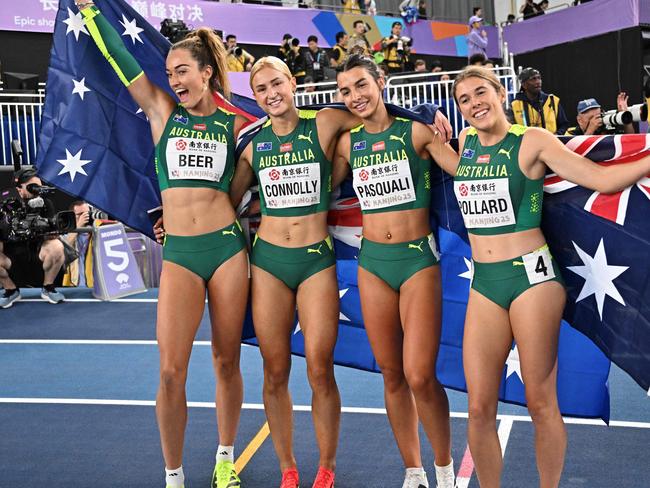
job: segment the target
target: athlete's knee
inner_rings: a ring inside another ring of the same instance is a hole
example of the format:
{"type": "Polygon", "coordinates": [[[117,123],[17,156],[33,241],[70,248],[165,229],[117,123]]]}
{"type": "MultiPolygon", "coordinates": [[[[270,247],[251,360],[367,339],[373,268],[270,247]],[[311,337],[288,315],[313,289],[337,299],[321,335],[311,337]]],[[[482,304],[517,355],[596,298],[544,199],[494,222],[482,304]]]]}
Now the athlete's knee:
{"type": "Polygon", "coordinates": [[[382,373],[384,384],[385,391],[388,393],[392,393],[398,391],[408,385],[404,374],[404,370],[400,367],[380,367],[382,373]]]}
{"type": "Polygon", "coordinates": [[[226,380],[231,378],[240,374],[240,369],[239,354],[235,357],[227,357],[222,354],[213,356],[213,360],[215,371],[217,378],[222,380],[226,380]]]}
{"type": "Polygon", "coordinates": [[[560,413],[558,403],[555,395],[551,394],[543,388],[535,388],[534,386],[526,384],[526,396],[527,406],[531,417],[534,422],[543,422],[555,419],[561,416],[560,413]]]}
{"type": "Polygon", "coordinates": [[[326,391],[331,389],[335,384],[334,371],[332,362],[324,362],[319,364],[313,365],[308,364],[307,370],[308,380],[313,391],[326,391]]]}
{"type": "Polygon", "coordinates": [[[406,366],[404,370],[406,380],[410,388],[415,395],[429,391],[434,387],[438,386],[434,368],[430,368],[412,367],[406,366]]]}
{"type": "Polygon", "coordinates": [[[496,402],[489,401],[482,399],[473,399],[470,397],[468,404],[468,412],[470,425],[478,427],[483,427],[496,428],[496,424],[497,406],[496,402]]]}
{"type": "Polygon", "coordinates": [[[290,371],[290,365],[284,361],[273,362],[265,361],[264,364],[264,388],[268,391],[272,393],[282,389],[286,389],[288,386],[290,371]]]}
{"type": "Polygon", "coordinates": [[[171,365],[167,366],[161,364],[160,371],[160,385],[162,389],[169,390],[173,390],[184,389],[187,376],[187,370],[188,369],[171,365]]]}

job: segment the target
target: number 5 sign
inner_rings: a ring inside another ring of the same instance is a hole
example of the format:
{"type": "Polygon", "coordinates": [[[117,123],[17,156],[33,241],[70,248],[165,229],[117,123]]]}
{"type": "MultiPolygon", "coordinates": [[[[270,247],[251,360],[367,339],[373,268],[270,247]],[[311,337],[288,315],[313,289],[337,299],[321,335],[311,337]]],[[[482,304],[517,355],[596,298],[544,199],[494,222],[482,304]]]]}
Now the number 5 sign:
{"type": "Polygon", "coordinates": [[[92,294],[99,299],[108,300],[146,291],[140,271],[129,244],[126,232],[121,223],[99,226],[93,230],[95,235],[93,251],[95,262],[95,283],[92,294]]]}

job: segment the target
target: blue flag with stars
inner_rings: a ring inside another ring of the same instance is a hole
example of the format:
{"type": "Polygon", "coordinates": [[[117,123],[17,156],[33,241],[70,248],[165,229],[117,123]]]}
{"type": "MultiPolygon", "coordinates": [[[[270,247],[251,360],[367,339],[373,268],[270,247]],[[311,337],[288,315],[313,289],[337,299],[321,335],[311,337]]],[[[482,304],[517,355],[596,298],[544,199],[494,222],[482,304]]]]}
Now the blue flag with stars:
{"type": "MultiPolygon", "coordinates": [[[[154,164],[154,148],[147,120],[89,36],[72,0],[61,0],[56,22],[37,164],[42,179],[107,211],[120,220],[146,234],[152,234],[146,211],[161,205],[154,164]]],[[[432,223],[435,229],[440,224],[438,240],[442,256],[443,288],[443,328],[437,373],[443,385],[460,390],[466,390],[462,367],[462,338],[464,317],[470,281],[469,250],[467,239],[448,178],[440,174],[437,183],[433,182],[432,223]]],[[[339,364],[378,372],[363,326],[356,276],[361,220],[358,204],[349,184],[344,184],[328,218],[330,231],[335,239],[341,305],[339,334],[334,360],[339,364]]],[[[576,330],[564,324],[561,333],[559,352],[558,390],[563,414],[609,419],[609,402],[607,383],[610,362],[596,346],[576,330]]],[[[169,43],[123,0],[96,0],[98,6],[153,82],[169,91],[164,66],[169,43]]],[[[609,312],[614,291],[609,288],[588,293],[595,285],[585,285],[579,305],[589,307],[591,315],[578,318],[584,330],[604,351],[623,361],[625,349],[613,346],[620,334],[610,325],[609,334],[588,334],[599,307],[609,312]]],[[[500,398],[506,401],[526,404],[517,349],[514,344],[504,369],[500,398]]],[[[579,254],[565,255],[550,242],[561,263],[565,258],[576,271],[568,281],[569,291],[580,288],[579,254]]],[[[298,322],[293,335],[292,352],[304,354],[304,343],[298,322]]],[[[599,257],[597,246],[579,243],[584,253],[599,257]]],[[[545,222],[556,220],[551,202],[545,208],[545,222]]],[[[609,274],[613,281],[619,269],[614,267],[609,274]]],[[[235,99],[237,106],[250,101],[235,99]]],[[[245,328],[251,330],[250,315],[245,328]]],[[[554,238],[553,232],[546,229],[550,239],[554,238]]],[[[251,113],[255,107],[243,106],[251,113]]],[[[560,219],[557,224],[559,229],[564,225],[560,219]]]]}

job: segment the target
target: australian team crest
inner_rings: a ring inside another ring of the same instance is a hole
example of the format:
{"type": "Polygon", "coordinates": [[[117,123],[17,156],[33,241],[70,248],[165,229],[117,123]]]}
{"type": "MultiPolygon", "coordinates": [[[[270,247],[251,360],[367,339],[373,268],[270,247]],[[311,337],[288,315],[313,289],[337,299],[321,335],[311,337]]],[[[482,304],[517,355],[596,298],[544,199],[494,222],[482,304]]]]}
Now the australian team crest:
{"type": "Polygon", "coordinates": [[[186,125],[188,122],[188,118],[183,116],[180,114],[176,114],[173,119],[173,121],[181,124],[186,125]]]}
{"type": "Polygon", "coordinates": [[[256,148],[257,151],[268,151],[272,150],[272,142],[259,142],[261,143],[257,143],[256,148]]]}
{"type": "Polygon", "coordinates": [[[364,139],[363,141],[359,141],[354,143],[353,146],[353,151],[358,151],[365,150],[366,148],[366,142],[364,139]]]}
{"type": "Polygon", "coordinates": [[[466,158],[470,159],[473,158],[475,151],[472,149],[467,148],[466,150],[465,148],[462,154],[462,158],[466,158]]]}

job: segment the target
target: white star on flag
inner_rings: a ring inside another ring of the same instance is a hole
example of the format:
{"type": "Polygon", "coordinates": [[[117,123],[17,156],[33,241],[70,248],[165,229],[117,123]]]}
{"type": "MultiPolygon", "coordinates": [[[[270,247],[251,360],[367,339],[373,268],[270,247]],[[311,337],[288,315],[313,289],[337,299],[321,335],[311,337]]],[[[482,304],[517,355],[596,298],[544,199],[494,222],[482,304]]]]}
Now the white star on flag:
{"type": "Polygon", "coordinates": [[[121,25],[126,29],[122,35],[123,36],[130,36],[132,40],[133,44],[135,44],[136,40],[143,44],[142,40],[138,34],[144,31],[140,28],[136,25],[136,20],[135,18],[130,21],[129,22],[123,13],[122,16],[123,21],[119,21],[121,25]]]}
{"type": "Polygon", "coordinates": [[[608,265],[607,258],[604,247],[603,239],[601,238],[600,242],[593,258],[580,248],[576,243],[572,241],[578,255],[584,264],[583,266],[571,266],[566,268],[585,279],[585,283],[576,301],[576,303],[594,294],[600,318],[602,321],[605,297],[609,296],[621,304],[625,306],[625,302],[613,282],[616,278],[626,271],[629,267],[625,266],[620,266],[608,265]]]}
{"type": "Polygon", "coordinates": [[[506,380],[513,374],[517,375],[523,384],[523,379],[521,371],[521,365],[519,359],[518,349],[516,344],[515,344],[510,352],[506,361],[506,380]]]}
{"type": "MultiPolygon", "coordinates": [[[[340,299],[348,292],[349,288],[345,288],[347,289],[339,290],[339,299],[340,299]]],[[[341,312],[339,314],[339,320],[344,320],[350,322],[350,319],[341,312]]],[[[297,322],[294,331],[294,335],[301,331],[301,327],[299,322],[297,322]]]]}
{"type": "Polygon", "coordinates": [[[84,23],[81,13],[75,14],[69,7],[67,8],[68,14],[68,18],[62,21],[67,25],[66,33],[66,37],[70,32],[73,32],[77,41],[79,40],[79,34],[82,32],[89,35],[84,23]]]}
{"type": "Polygon", "coordinates": [[[473,273],[471,261],[465,257],[463,257],[467,270],[457,276],[467,279],[471,281],[473,273]]]}
{"type": "Polygon", "coordinates": [[[72,183],[77,173],[80,173],[87,176],[87,174],[84,169],[83,166],[91,162],[91,160],[82,160],[81,158],[82,148],[73,156],[70,152],[66,147],[66,159],[56,160],[64,166],[58,174],[59,175],[69,173],[72,183]]]}
{"type": "Polygon", "coordinates": [[[72,89],[72,94],[77,94],[80,96],[81,100],[84,100],[84,95],[86,92],[90,92],[91,90],[86,87],[85,84],[85,77],[79,81],[72,79],[74,86],[73,91],[72,89]]]}

